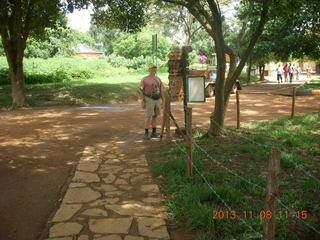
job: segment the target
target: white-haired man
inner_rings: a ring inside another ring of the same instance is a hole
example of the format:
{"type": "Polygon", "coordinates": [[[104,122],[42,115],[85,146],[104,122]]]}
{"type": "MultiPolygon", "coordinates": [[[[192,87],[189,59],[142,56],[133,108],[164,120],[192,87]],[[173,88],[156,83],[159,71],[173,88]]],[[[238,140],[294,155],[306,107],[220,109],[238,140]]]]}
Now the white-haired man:
{"type": "Polygon", "coordinates": [[[140,86],[141,94],[141,105],[145,110],[145,116],[146,116],[144,124],[145,131],[144,135],[144,139],[155,138],[159,137],[159,134],[156,132],[157,118],[160,114],[163,100],[163,84],[160,78],[156,76],[157,70],[157,66],[152,63],[149,67],[149,75],[145,77],[141,80],[140,86]],[[149,129],[150,125],[152,128],[152,132],[149,136],[149,129]]]}

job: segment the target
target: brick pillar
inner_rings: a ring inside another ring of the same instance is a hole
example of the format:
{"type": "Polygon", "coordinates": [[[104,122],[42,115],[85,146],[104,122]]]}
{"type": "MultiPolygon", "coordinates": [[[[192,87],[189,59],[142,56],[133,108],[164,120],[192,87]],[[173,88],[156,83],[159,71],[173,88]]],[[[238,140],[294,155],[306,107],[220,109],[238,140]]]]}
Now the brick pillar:
{"type": "Polygon", "coordinates": [[[170,95],[171,101],[183,101],[183,86],[182,65],[182,48],[181,48],[177,46],[173,46],[171,49],[169,56],[168,66],[169,78],[169,83],[170,95]]]}

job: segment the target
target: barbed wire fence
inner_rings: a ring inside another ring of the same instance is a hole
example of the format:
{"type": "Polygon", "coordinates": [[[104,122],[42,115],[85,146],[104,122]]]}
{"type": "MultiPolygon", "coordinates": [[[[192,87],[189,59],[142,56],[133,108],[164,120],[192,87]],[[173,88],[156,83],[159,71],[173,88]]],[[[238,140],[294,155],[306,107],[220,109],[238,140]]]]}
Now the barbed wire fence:
{"type": "MultiPolygon", "coordinates": [[[[184,133],[182,129],[174,118],[171,112],[169,96],[166,96],[166,106],[169,106],[169,108],[164,110],[164,116],[163,123],[161,131],[161,139],[162,139],[164,126],[169,127],[169,131],[167,128],[166,135],[170,133],[170,120],[171,118],[177,128],[180,135],[182,135],[188,146],[188,140],[194,146],[203,154],[215,164],[230,174],[240,179],[253,187],[262,190],[265,194],[268,190],[258,184],[252,182],[245,177],[242,176],[235,171],[229,168],[223,164],[218,160],[212,157],[205,149],[192,139],[192,136],[190,136],[191,131],[189,129],[189,137],[187,128],[184,133]]],[[[181,148],[181,147],[176,140],[171,141],[171,137],[167,137],[167,141],[174,142],[179,149],[186,154],[188,160],[189,162],[191,158],[191,163],[187,163],[192,169],[188,171],[190,175],[193,169],[203,180],[208,187],[214,194],[223,204],[230,212],[233,209],[228,205],[226,200],[221,197],[214,189],[210,182],[201,172],[193,162],[188,149],[190,146],[187,147],[187,151],[181,148]]],[[[280,155],[284,153],[280,148],[264,144],[262,144],[251,139],[243,136],[236,131],[231,129],[223,128],[222,131],[232,133],[233,135],[250,142],[256,145],[265,149],[276,149],[280,155]]],[[[292,215],[300,222],[320,236],[320,231],[307,222],[302,219],[296,215],[292,215]]],[[[270,240],[267,233],[262,234],[253,229],[252,226],[242,219],[240,220],[253,232],[258,236],[256,237],[262,237],[266,240],[270,240]]],[[[311,178],[320,183],[320,180],[314,176],[302,167],[297,164],[294,160],[290,159],[290,160],[297,167],[307,176],[311,178]]],[[[288,206],[278,197],[274,194],[273,198],[284,208],[289,212],[293,212],[293,207],[288,206]]],[[[191,129],[191,124],[189,124],[190,127],[191,129]]],[[[188,124],[185,124],[186,127],[188,124]]]]}

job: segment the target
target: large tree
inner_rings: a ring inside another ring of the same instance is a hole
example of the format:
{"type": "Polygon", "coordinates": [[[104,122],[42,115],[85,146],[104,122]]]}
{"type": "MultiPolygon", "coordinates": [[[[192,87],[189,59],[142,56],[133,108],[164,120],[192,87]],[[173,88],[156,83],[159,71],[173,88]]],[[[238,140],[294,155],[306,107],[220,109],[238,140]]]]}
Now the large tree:
{"type": "MultiPolygon", "coordinates": [[[[224,125],[224,118],[228,105],[230,93],[248,58],[259,37],[262,33],[265,25],[268,20],[270,9],[273,3],[273,0],[267,1],[262,0],[252,1],[240,1],[242,13],[242,17],[248,15],[250,18],[250,23],[249,27],[253,30],[244,50],[239,59],[238,56],[238,50],[231,47],[225,40],[224,29],[223,30],[224,14],[222,9],[221,9],[218,1],[210,0],[205,1],[179,0],[163,0],[166,2],[183,6],[192,14],[212,38],[215,44],[215,50],[217,58],[217,78],[216,85],[215,108],[210,118],[211,122],[210,123],[209,135],[211,136],[220,135],[222,128],[224,125]],[[226,76],[226,55],[229,55],[231,60],[227,78],[226,76]]],[[[245,31],[240,30],[238,38],[240,45],[245,31]]]]}
{"type": "Polygon", "coordinates": [[[5,53],[8,62],[12,88],[13,107],[18,106],[18,107],[26,105],[25,92],[25,86],[23,72],[23,61],[26,44],[28,37],[32,34],[40,34],[44,28],[52,26],[61,15],[61,10],[62,6],[59,0],[0,0],[0,30],[1,38],[5,53]]]}
{"type": "Polygon", "coordinates": [[[291,58],[298,58],[306,57],[320,60],[320,1],[316,0],[290,0],[285,12],[276,16],[267,23],[266,28],[259,41],[259,45],[267,47],[269,52],[272,52],[277,60],[287,61],[291,58]]]}
{"type": "Polygon", "coordinates": [[[63,1],[59,0],[0,0],[0,34],[6,57],[8,62],[12,88],[13,107],[20,107],[26,105],[25,92],[25,85],[23,73],[23,61],[27,40],[30,35],[39,34],[47,27],[53,26],[56,21],[62,13],[68,11],[72,12],[74,8],[81,8],[91,3],[94,7],[96,12],[95,16],[99,16],[99,20],[107,24],[104,20],[108,18],[109,24],[126,31],[136,31],[145,23],[144,18],[144,1],[126,0],[108,0],[104,1],[98,0],[67,0],[63,1]],[[103,10],[101,15],[100,8],[107,5],[107,11],[103,10]]]}

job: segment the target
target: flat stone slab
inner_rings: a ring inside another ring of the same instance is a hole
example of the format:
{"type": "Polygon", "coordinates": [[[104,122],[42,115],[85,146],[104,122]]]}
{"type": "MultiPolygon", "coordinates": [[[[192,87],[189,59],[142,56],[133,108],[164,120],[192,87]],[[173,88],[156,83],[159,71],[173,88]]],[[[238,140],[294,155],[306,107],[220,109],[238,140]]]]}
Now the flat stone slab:
{"type": "Polygon", "coordinates": [[[98,169],[99,165],[98,163],[80,163],[79,165],[78,163],[77,170],[81,171],[90,172],[94,172],[98,169]]]}
{"type": "Polygon", "coordinates": [[[59,222],[69,220],[80,208],[81,210],[82,204],[62,204],[56,213],[52,221],[55,222],[59,222]]]}
{"type": "Polygon", "coordinates": [[[159,238],[161,239],[162,238],[170,239],[167,230],[166,225],[164,220],[159,218],[155,218],[139,217],[138,219],[137,217],[138,227],[138,228],[140,235],[148,237],[159,238]]]}
{"type": "Polygon", "coordinates": [[[121,215],[140,216],[153,216],[159,213],[151,206],[147,206],[143,203],[125,203],[127,204],[115,205],[105,205],[105,209],[109,209],[121,215]]]}
{"type": "Polygon", "coordinates": [[[73,238],[71,237],[64,237],[62,238],[49,238],[44,240],[73,240],[73,238]]]}
{"type": "Polygon", "coordinates": [[[89,240],[89,236],[87,235],[82,235],[76,240],[89,240]]]}
{"type": "Polygon", "coordinates": [[[67,236],[71,236],[79,234],[83,227],[83,226],[77,223],[73,222],[68,222],[70,223],[58,223],[52,226],[49,231],[49,236],[50,238],[53,237],[67,236]]]}
{"type": "Polygon", "coordinates": [[[113,184],[120,185],[126,185],[129,183],[127,181],[122,179],[120,179],[116,180],[117,181],[113,184]]]}
{"type": "Polygon", "coordinates": [[[90,219],[89,222],[89,228],[91,232],[96,233],[101,233],[108,234],[115,233],[124,234],[128,234],[133,218],[131,217],[127,217],[129,218],[117,218],[97,219],[90,219]]]}
{"type": "Polygon", "coordinates": [[[130,179],[131,183],[135,184],[139,182],[143,182],[144,183],[148,182],[148,183],[152,181],[152,179],[150,175],[146,174],[141,174],[137,176],[130,179]]]}
{"type": "Polygon", "coordinates": [[[131,175],[133,174],[126,173],[128,174],[123,174],[119,176],[120,178],[127,179],[133,176],[131,175]]]}
{"type": "Polygon", "coordinates": [[[89,216],[98,216],[107,217],[108,215],[108,213],[104,210],[97,208],[91,208],[93,209],[88,209],[81,213],[81,214],[89,216]]]}
{"type": "Polygon", "coordinates": [[[66,203],[84,203],[92,201],[97,199],[101,197],[101,195],[99,192],[95,191],[88,187],[83,187],[85,188],[69,188],[64,198],[63,202],[66,203]]]}
{"type": "Polygon", "coordinates": [[[97,187],[93,187],[96,189],[100,191],[109,192],[118,190],[117,188],[112,185],[102,184],[101,185],[97,187]]]}
{"type": "Polygon", "coordinates": [[[120,189],[128,191],[132,189],[134,187],[127,185],[119,185],[119,187],[120,189]]]}
{"type": "Polygon", "coordinates": [[[112,159],[117,158],[117,155],[113,154],[108,154],[104,156],[107,157],[105,158],[112,159]]]}
{"type": "Polygon", "coordinates": [[[104,177],[103,180],[105,183],[112,183],[116,178],[117,177],[113,174],[108,175],[105,179],[104,177]]]}
{"type": "Polygon", "coordinates": [[[162,199],[160,198],[156,198],[148,197],[150,198],[145,198],[144,197],[143,202],[148,203],[158,203],[162,202],[162,199]]]}
{"type": "Polygon", "coordinates": [[[77,182],[83,182],[87,183],[100,182],[100,179],[97,174],[93,173],[81,172],[82,171],[77,171],[76,170],[75,175],[72,180],[72,181],[77,182]]]}
{"type": "Polygon", "coordinates": [[[93,156],[84,156],[80,159],[79,164],[88,163],[99,163],[102,161],[98,158],[93,156]]]}
{"type": "Polygon", "coordinates": [[[125,236],[124,240],[144,240],[144,238],[143,237],[133,236],[125,236]]]}
{"type": "Polygon", "coordinates": [[[141,191],[144,192],[151,192],[156,193],[154,192],[159,192],[159,189],[157,185],[155,184],[152,184],[148,185],[142,185],[141,187],[141,191]]]}
{"type": "Polygon", "coordinates": [[[94,237],[94,240],[122,240],[121,236],[117,235],[110,235],[108,236],[98,237],[94,237]]]}
{"type": "Polygon", "coordinates": [[[80,187],[85,187],[88,185],[84,183],[70,183],[69,187],[71,188],[80,187]]]}

